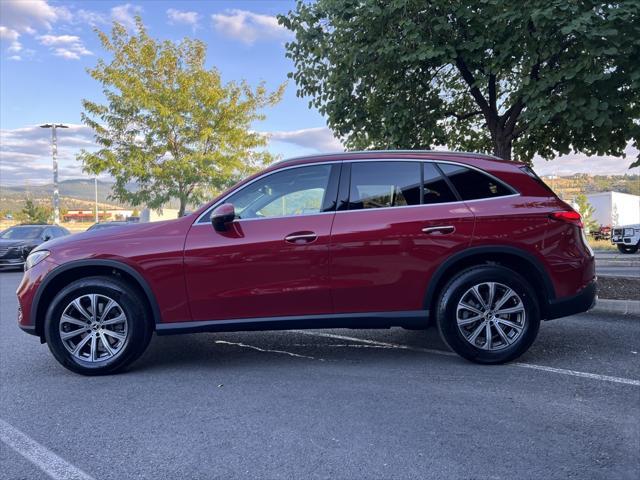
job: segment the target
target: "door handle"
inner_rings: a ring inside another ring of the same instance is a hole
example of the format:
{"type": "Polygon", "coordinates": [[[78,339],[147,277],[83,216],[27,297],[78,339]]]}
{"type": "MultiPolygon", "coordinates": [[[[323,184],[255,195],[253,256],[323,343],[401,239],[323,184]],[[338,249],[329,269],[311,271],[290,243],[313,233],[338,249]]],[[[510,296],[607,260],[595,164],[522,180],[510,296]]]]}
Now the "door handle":
{"type": "Polygon", "coordinates": [[[317,239],[317,234],[313,232],[296,232],[286,236],[285,239],[286,242],[297,244],[306,243],[311,243],[317,239]]]}
{"type": "Polygon", "coordinates": [[[456,230],[454,226],[448,225],[450,226],[440,226],[426,227],[422,229],[422,232],[426,234],[430,234],[439,233],[444,235],[447,234],[453,234],[456,230]]]}

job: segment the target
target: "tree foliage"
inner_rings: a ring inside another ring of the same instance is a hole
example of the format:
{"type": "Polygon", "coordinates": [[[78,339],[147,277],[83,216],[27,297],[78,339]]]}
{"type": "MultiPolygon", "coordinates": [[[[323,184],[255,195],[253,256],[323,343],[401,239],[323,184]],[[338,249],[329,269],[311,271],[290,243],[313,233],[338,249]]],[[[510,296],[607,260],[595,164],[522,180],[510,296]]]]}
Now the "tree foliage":
{"type": "Polygon", "coordinates": [[[88,70],[89,74],[102,85],[106,104],[83,99],[83,122],[93,129],[100,149],[94,152],[83,151],[79,156],[86,171],[96,174],[107,172],[115,178],[112,197],[135,206],[145,205],[157,209],[174,197],[180,201],[180,215],[184,214],[187,204],[201,202],[209,191],[222,189],[273,158],[259,147],[266,145],[267,138],[251,129],[252,122],[264,119],[261,109],[279,102],[285,85],[270,93],[262,83],[253,90],[246,82],[223,84],[220,74],[215,68],[207,69],[205,65],[206,47],[202,41],[185,39],[178,43],[168,41],[158,42],[147,34],[141,19],[137,17],[135,33],[129,33],[122,25],[114,23],[110,38],[105,32],[97,31],[104,48],[112,57],[110,61],[100,59],[95,67],[88,70]]]}
{"type": "Polygon", "coordinates": [[[640,2],[628,0],[606,3],[589,0],[530,0],[522,3],[497,0],[321,0],[311,3],[298,0],[295,10],[279,18],[280,23],[295,33],[295,40],[287,44],[287,56],[294,61],[298,95],[311,97],[310,104],[326,115],[332,130],[352,148],[429,148],[442,144],[457,149],[490,152],[508,160],[513,154],[521,160],[530,161],[536,153],[547,159],[573,151],[595,154],[621,155],[629,141],[638,142],[640,127],[640,2]]]}
{"type": "Polygon", "coordinates": [[[584,194],[580,194],[575,198],[576,210],[580,213],[585,229],[587,233],[595,231],[599,229],[599,224],[593,217],[595,210],[593,206],[589,203],[587,198],[584,194]]]}
{"type": "Polygon", "coordinates": [[[47,223],[51,220],[52,214],[52,209],[49,207],[38,205],[30,198],[26,198],[23,208],[18,213],[16,216],[18,221],[22,223],[27,223],[42,224],[47,223]]]}

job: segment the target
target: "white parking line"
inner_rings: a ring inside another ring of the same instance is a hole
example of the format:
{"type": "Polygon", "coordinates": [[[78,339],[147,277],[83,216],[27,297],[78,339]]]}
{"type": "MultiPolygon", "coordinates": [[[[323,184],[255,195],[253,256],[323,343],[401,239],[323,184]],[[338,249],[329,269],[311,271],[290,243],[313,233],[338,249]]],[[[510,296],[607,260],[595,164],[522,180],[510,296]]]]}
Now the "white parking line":
{"type": "Polygon", "coordinates": [[[238,346],[243,348],[247,348],[262,352],[283,354],[288,355],[294,357],[316,360],[325,361],[322,359],[318,359],[314,357],[303,355],[281,350],[266,349],[259,347],[242,343],[225,341],[221,340],[217,340],[213,343],[222,344],[238,346]]]}
{"type": "MultiPolygon", "coordinates": [[[[512,366],[537,370],[590,379],[595,380],[636,386],[640,386],[640,380],[631,379],[591,373],[559,368],[520,362],[508,363],[507,366],[512,366]]],[[[455,356],[456,354],[452,352],[426,348],[414,347],[406,345],[384,342],[382,342],[354,337],[318,332],[299,330],[295,330],[296,333],[341,340],[357,342],[389,348],[393,348],[449,356],[455,356]]]]}
{"type": "Polygon", "coordinates": [[[54,480],[95,480],[91,476],[67,462],[48,449],[26,435],[22,432],[0,418],[0,440],[19,454],[39,468],[54,480]]]}

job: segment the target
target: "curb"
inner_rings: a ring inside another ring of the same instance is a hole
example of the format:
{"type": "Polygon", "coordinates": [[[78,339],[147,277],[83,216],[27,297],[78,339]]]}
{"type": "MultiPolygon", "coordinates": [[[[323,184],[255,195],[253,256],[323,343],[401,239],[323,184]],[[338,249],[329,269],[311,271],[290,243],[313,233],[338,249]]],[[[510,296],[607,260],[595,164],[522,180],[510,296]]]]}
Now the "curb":
{"type": "Polygon", "coordinates": [[[604,299],[598,298],[595,307],[589,311],[596,313],[616,313],[626,315],[640,316],[640,301],[636,300],[624,300],[604,299]]]}

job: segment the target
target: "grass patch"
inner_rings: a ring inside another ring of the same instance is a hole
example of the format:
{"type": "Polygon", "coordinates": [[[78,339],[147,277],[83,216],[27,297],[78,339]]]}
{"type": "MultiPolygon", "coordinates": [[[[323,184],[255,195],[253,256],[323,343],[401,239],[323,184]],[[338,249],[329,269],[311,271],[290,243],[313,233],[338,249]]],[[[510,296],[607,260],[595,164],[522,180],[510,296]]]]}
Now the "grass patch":
{"type": "Polygon", "coordinates": [[[593,250],[606,251],[617,251],[617,246],[613,244],[608,240],[596,240],[588,236],[588,242],[593,250]]]}

